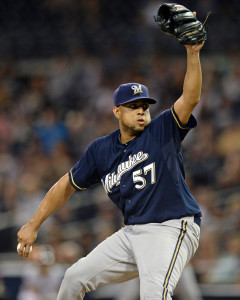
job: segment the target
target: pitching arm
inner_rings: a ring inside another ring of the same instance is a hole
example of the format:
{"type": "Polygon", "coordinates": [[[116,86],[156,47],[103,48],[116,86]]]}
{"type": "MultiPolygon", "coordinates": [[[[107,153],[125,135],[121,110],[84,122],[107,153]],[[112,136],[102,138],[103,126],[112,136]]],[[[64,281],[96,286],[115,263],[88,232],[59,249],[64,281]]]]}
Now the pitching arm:
{"type": "Polygon", "coordinates": [[[31,245],[33,244],[37,237],[38,231],[41,225],[48,217],[65,203],[73,193],[75,190],[70,183],[68,175],[69,174],[65,174],[48,192],[41,203],[39,207],[33,216],[19,231],[17,235],[18,237],[18,241],[21,245],[18,253],[20,257],[28,257],[31,245]],[[23,250],[25,246],[25,252],[23,250]]]}

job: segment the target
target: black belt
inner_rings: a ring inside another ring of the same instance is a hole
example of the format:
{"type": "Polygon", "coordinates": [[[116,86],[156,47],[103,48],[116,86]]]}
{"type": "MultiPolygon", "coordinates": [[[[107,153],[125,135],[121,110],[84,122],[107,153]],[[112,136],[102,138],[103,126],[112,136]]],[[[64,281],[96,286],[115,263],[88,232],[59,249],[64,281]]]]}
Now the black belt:
{"type": "Polygon", "coordinates": [[[194,216],[194,221],[200,228],[201,224],[201,218],[197,216],[194,216]]]}

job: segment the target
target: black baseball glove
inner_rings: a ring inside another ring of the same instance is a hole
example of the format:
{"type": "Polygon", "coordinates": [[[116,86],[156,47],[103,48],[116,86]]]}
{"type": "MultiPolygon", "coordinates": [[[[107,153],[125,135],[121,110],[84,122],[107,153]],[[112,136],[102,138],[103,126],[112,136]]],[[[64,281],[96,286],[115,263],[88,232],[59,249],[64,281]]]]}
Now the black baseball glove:
{"type": "Polygon", "coordinates": [[[181,44],[186,45],[194,45],[202,42],[206,40],[207,38],[206,22],[211,12],[209,12],[203,24],[202,24],[190,10],[183,6],[175,3],[163,3],[159,8],[156,16],[154,17],[156,22],[157,22],[163,32],[169,35],[177,38],[181,44]]]}

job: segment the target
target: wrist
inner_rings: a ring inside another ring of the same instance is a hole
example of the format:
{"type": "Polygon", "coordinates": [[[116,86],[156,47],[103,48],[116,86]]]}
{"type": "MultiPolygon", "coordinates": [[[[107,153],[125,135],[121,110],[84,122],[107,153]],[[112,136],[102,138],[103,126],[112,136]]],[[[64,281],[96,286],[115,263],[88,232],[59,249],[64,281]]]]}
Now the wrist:
{"type": "Polygon", "coordinates": [[[34,220],[30,219],[32,220],[29,220],[27,224],[31,227],[34,229],[32,230],[38,231],[41,224],[40,224],[34,220]]]}
{"type": "Polygon", "coordinates": [[[187,63],[190,64],[199,64],[200,62],[200,57],[199,52],[195,52],[195,51],[188,50],[187,53],[187,63]]]}
{"type": "Polygon", "coordinates": [[[195,48],[190,47],[186,47],[187,54],[188,56],[199,57],[200,51],[193,49],[195,48]]]}

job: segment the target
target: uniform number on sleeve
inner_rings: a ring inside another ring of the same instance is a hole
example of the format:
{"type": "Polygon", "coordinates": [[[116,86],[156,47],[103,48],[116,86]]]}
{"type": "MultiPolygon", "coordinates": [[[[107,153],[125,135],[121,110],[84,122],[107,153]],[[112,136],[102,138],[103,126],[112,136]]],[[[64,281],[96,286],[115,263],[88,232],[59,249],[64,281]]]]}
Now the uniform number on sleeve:
{"type": "Polygon", "coordinates": [[[147,174],[150,170],[151,174],[151,184],[153,184],[157,181],[156,180],[155,163],[151,163],[143,168],[133,172],[133,182],[139,184],[135,184],[135,187],[138,189],[143,189],[146,185],[146,179],[142,176],[147,174]]]}

